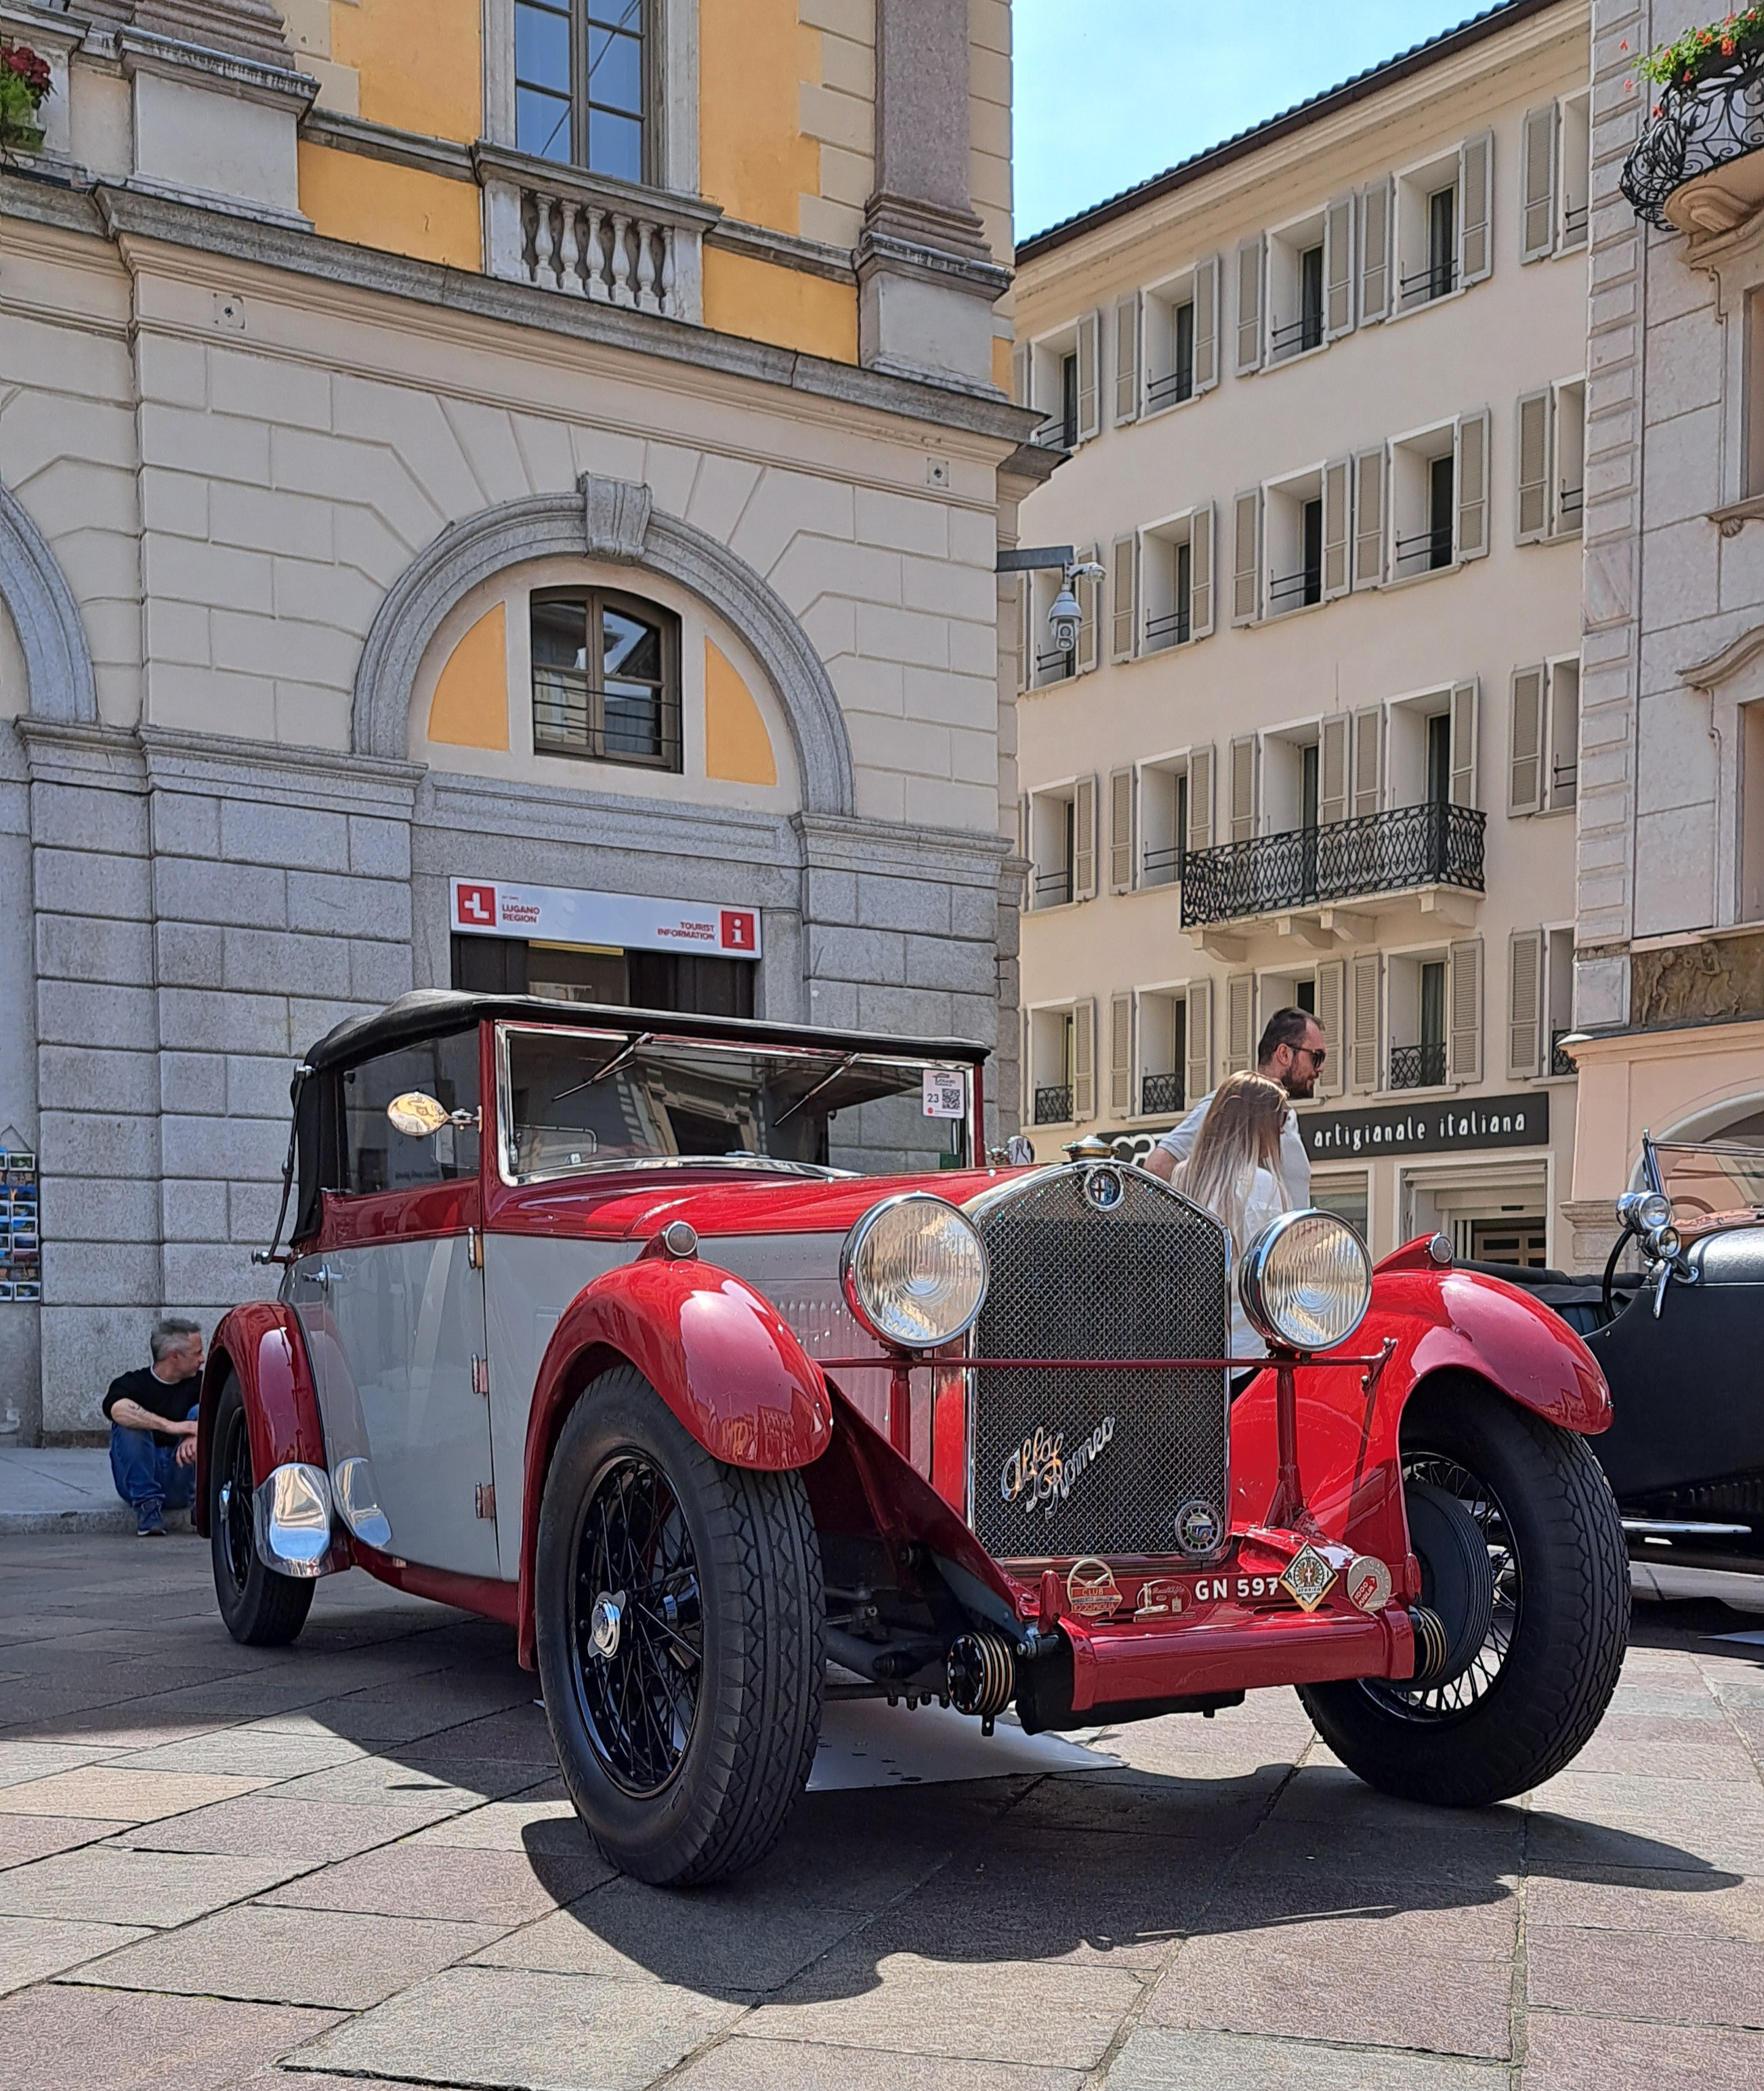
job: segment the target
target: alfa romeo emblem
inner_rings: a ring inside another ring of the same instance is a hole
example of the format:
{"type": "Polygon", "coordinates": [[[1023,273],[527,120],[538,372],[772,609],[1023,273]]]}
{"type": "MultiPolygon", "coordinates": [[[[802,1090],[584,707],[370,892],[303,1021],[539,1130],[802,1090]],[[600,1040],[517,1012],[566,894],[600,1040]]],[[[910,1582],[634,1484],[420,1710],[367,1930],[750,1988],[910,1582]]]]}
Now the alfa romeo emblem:
{"type": "Polygon", "coordinates": [[[1279,1579],[1302,1610],[1308,1613],[1315,1610],[1336,1580],[1335,1571],[1319,1553],[1308,1543],[1294,1557],[1279,1579]]]}
{"type": "Polygon", "coordinates": [[[1082,1180],[1083,1192],[1088,1201],[1099,1211],[1111,1211],[1121,1204],[1125,1195],[1125,1185],[1118,1172],[1112,1167],[1097,1167],[1088,1171],[1082,1180]]]}
{"type": "Polygon", "coordinates": [[[1177,1514],[1174,1527],[1178,1544],[1185,1553],[1195,1557],[1209,1556],[1217,1550],[1221,1535],[1219,1515],[1212,1505],[1200,1498],[1184,1505],[1177,1514]]]}
{"type": "Polygon", "coordinates": [[[1101,1560],[1087,1558],[1075,1562],[1067,1578],[1067,1596],[1071,1611],[1082,1618],[1108,1618],[1118,1609],[1122,1597],[1112,1570],[1101,1560]]]}
{"type": "Polygon", "coordinates": [[[1351,1602],[1363,1611],[1371,1615],[1382,1611],[1390,1602],[1393,1583],[1388,1567],[1378,1558],[1363,1554],[1354,1557],[1346,1572],[1346,1589],[1351,1602]]]}

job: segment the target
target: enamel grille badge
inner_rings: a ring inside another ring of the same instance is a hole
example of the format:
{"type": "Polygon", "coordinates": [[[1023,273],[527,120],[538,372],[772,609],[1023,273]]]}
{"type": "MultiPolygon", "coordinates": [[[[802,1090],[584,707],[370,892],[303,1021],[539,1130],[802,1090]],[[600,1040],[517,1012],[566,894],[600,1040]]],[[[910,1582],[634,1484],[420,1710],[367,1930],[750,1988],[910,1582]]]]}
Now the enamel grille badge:
{"type": "Polygon", "coordinates": [[[1178,1545],[1185,1554],[1196,1558],[1210,1555],[1218,1550],[1221,1536],[1220,1520],[1212,1504],[1197,1498],[1182,1506],[1175,1518],[1175,1533],[1178,1545]]]}
{"type": "Polygon", "coordinates": [[[1375,1556],[1356,1555],[1346,1571],[1346,1588],[1350,1601],[1367,1615],[1380,1612],[1390,1603],[1393,1582],[1388,1566],[1375,1556]]]}
{"type": "Polygon", "coordinates": [[[1335,1571],[1323,1557],[1308,1543],[1293,1558],[1278,1580],[1284,1586],[1301,1608],[1308,1613],[1315,1610],[1336,1580],[1335,1571]]]}
{"type": "Polygon", "coordinates": [[[1125,1184],[1118,1171],[1106,1166],[1090,1170],[1082,1179],[1083,1195],[1096,1210],[1105,1212],[1112,1210],[1121,1203],[1125,1195],[1125,1184]]]}

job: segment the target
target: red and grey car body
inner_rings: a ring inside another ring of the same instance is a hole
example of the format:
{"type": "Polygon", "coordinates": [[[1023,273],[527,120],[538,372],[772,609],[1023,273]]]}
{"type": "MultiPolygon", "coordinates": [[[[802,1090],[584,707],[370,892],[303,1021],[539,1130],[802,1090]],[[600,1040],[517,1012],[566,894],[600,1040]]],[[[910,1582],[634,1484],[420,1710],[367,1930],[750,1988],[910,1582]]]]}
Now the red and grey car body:
{"type": "Polygon", "coordinates": [[[1213,1219],[1151,1175],[1104,1155],[1043,1169],[949,1168],[916,1179],[771,1174],[746,1160],[514,1180],[498,1122],[510,1107],[504,1037],[511,1027],[568,1024],[699,1040],[919,1057],[968,1076],[967,1153],[980,1152],[982,1050],[953,1041],[846,1041],[816,1030],[457,996],[415,996],[323,1041],[297,1089],[299,1208],[278,1300],[235,1308],[216,1331],[204,1383],[196,1503],[206,1530],[216,1404],[236,1380],[248,1423],[256,1547],[266,1567],[303,1578],[355,1565],[397,1586],[506,1622],[534,1660],[536,1546],[548,1469],[572,1408],[610,1367],[633,1365],[694,1440],[729,1467],[802,1473],[823,1555],[828,1655],[893,1692],[946,1697],[989,1719],[1012,1700],[1030,1730],[1227,1703],[1260,1685],[1414,1678],[1425,1593],[1405,1512],[1403,1416],[1416,1390],[1449,1377],[1577,1435],[1607,1428],[1610,1399],[1587,1348],[1560,1320],[1508,1285],[1443,1265],[1417,1242],[1377,1268],[1366,1318],[1339,1352],[1297,1360],[1287,1384],[1301,1495],[1281,1476],[1280,1376],[1271,1367],[1230,1398],[1228,1240],[1213,1219]],[[475,1037],[482,1133],[477,1170],[445,1182],[346,1193],[332,1188],[347,1071],[438,1029],[475,1037]],[[989,1282],[973,1327],[932,1356],[893,1353],[854,1317],[841,1280],[841,1249],[879,1201],[914,1190],[967,1210],[987,1249],[989,1282]]]}

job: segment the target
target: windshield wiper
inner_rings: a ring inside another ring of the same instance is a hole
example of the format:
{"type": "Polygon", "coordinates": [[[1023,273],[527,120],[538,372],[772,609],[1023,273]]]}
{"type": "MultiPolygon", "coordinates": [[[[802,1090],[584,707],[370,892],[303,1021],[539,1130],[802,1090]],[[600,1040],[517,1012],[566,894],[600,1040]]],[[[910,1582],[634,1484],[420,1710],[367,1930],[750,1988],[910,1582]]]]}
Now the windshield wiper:
{"type": "Polygon", "coordinates": [[[653,1035],[647,1031],[628,1038],[625,1046],[589,1078],[553,1095],[550,1100],[554,1102],[562,1101],[597,1084],[629,1063],[643,1046],[652,1041],[653,1035]]]}
{"type": "Polygon", "coordinates": [[[780,1126],[833,1083],[850,1067],[861,1055],[854,1051],[845,1055],[831,1071],[781,1113],[773,1123],[775,1127],[780,1126]]]}

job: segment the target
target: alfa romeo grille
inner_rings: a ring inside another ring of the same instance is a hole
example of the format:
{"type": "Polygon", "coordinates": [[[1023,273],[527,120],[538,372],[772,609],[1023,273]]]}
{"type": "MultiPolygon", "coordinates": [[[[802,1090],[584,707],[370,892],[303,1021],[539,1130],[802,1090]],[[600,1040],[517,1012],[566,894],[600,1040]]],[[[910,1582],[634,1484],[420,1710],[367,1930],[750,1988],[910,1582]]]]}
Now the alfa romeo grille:
{"type": "MultiPolygon", "coordinates": [[[[1015,1371],[1000,1368],[974,1373],[974,1524],[979,1539],[997,1559],[1216,1553],[1227,1525],[1228,1386],[1224,1369],[1015,1371]]],[[[973,1214],[991,1257],[991,1285],[974,1335],[975,1356],[1007,1358],[1219,1358],[1228,1354],[1228,1237],[1212,1218],[1146,1174],[1105,1163],[1049,1170],[983,1204],[973,1214]]]]}

